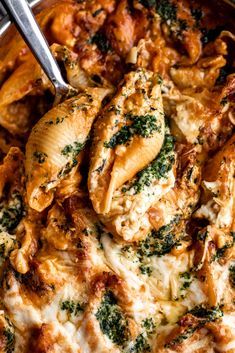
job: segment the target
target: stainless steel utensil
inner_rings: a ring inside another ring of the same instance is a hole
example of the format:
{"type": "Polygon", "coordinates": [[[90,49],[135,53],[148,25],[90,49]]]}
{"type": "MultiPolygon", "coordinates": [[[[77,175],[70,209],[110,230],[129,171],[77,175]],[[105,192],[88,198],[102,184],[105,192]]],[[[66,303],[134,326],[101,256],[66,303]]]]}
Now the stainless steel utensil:
{"type": "Polygon", "coordinates": [[[29,5],[26,0],[1,0],[3,5],[15,24],[22,36],[34,55],[49,79],[52,83],[55,89],[55,94],[54,105],[56,105],[71,94],[77,92],[73,88],[64,81],[57,63],[50,50],[47,42],[36,21],[29,5]]]}

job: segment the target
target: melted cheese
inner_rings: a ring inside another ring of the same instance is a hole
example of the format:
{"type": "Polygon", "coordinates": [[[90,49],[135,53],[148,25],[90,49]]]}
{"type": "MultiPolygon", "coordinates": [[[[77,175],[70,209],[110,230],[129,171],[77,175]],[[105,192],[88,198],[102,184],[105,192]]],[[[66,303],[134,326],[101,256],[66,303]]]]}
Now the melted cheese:
{"type": "Polygon", "coordinates": [[[200,43],[209,28],[218,28],[214,13],[201,4],[203,23],[198,18],[199,10],[192,0],[158,2],[152,7],[149,1],[105,0],[76,1],[62,0],[42,11],[38,19],[55,55],[67,77],[68,83],[79,89],[79,98],[72,97],[48,111],[48,88],[53,93],[51,85],[18,34],[2,49],[0,67],[0,98],[0,138],[1,156],[10,150],[0,166],[0,215],[1,220],[0,249],[1,278],[0,351],[11,352],[15,341],[14,353],[144,353],[148,351],[155,353],[235,353],[234,246],[232,239],[234,228],[234,160],[233,109],[234,75],[228,75],[224,81],[222,67],[232,73],[231,46],[234,36],[226,31],[209,43],[200,43]],[[148,240],[139,251],[149,232],[163,243],[165,234],[157,231],[175,221],[171,236],[181,243],[163,251],[148,254],[148,240]],[[202,305],[223,311],[224,315],[196,328],[195,332],[189,332],[194,323],[203,318],[187,311],[202,305]],[[17,227],[8,233],[5,226],[18,207],[10,196],[16,189],[24,202],[23,218],[17,227]],[[128,332],[125,342],[114,343],[115,320],[119,316],[128,332]],[[165,138],[164,148],[169,166],[159,158],[152,171],[151,162],[156,159],[161,150],[164,138],[169,132],[176,140],[175,147],[165,138]],[[107,296],[112,310],[110,316],[97,315],[107,296]],[[164,344],[183,328],[187,331],[170,349],[164,344]],[[209,224],[206,228],[200,218],[206,218],[209,224]],[[102,98],[109,92],[106,103],[102,98]],[[148,167],[146,175],[140,171],[148,167]],[[6,205],[10,213],[5,212],[6,205]]]}

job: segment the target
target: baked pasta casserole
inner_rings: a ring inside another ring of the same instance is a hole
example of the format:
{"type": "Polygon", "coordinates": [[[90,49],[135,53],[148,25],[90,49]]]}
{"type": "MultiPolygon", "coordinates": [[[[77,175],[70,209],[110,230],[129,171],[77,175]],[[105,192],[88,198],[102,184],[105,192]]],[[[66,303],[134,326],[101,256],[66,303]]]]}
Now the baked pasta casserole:
{"type": "Polygon", "coordinates": [[[65,79],[78,92],[53,108],[54,89],[20,36],[16,34],[4,45],[0,62],[0,273],[0,352],[17,353],[235,353],[235,36],[228,21],[210,2],[181,0],[61,0],[36,15],[65,79]]]}

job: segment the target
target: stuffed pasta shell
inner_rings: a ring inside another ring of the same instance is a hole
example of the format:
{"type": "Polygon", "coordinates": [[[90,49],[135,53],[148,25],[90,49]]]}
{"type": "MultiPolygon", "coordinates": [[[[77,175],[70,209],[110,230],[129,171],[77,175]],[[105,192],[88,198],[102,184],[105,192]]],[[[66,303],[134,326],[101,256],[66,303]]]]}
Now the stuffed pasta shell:
{"type": "Polygon", "coordinates": [[[122,185],[132,178],[141,170],[147,166],[158,154],[163,144],[165,127],[162,101],[161,96],[161,89],[158,75],[151,72],[140,69],[126,75],[124,81],[120,87],[116,95],[106,107],[95,125],[93,145],[91,153],[91,162],[88,180],[88,187],[93,206],[97,213],[102,214],[108,214],[111,208],[115,191],[119,189],[122,185]]]}
{"type": "Polygon", "coordinates": [[[143,169],[137,173],[135,177],[130,180],[120,187],[114,192],[110,211],[106,214],[100,216],[101,220],[112,233],[122,237],[127,241],[135,240],[143,238],[147,234],[151,227],[148,211],[152,206],[174,187],[175,181],[175,166],[176,154],[174,150],[174,140],[170,133],[169,128],[167,127],[163,145],[157,157],[143,169]]]}
{"type": "Polygon", "coordinates": [[[34,127],[31,133],[26,146],[26,163],[27,185],[27,196],[30,207],[40,212],[48,206],[52,202],[54,189],[78,164],[79,154],[82,150],[85,144],[92,124],[101,106],[102,100],[110,90],[99,88],[88,89],[82,93],[62,103],[48,112],[34,127]]]}

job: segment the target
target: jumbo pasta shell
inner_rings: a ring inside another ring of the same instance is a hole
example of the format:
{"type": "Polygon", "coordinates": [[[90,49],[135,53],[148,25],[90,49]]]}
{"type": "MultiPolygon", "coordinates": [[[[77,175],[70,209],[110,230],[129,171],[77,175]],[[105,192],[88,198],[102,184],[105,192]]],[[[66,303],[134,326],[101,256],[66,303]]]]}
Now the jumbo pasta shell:
{"type": "Polygon", "coordinates": [[[104,214],[109,212],[114,191],[132,178],[139,171],[149,164],[157,155],[162,147],[165,129],[164,124],[164,118],[159,76],[151,72],[141,69],[126,75],[124,82],[120,87],[117,94],[103,112],[95,126],[90,168],[88,182],[88,186],[93,206],[97,213],[104,214]]]}
{"type": "Polygon", "coordinates": [[[83,148],[86,141],[92,124],[100,108],[102,100],[110,90],[100,88],[89,89],[75,97],[65,101],[48,112],[33,128],[26,146],[26,163],[27,185],[27,196],[30,207],[40,212],[44,209],[52,202],[54,190],[61,180],[65,178],[78,163],[78,155],[83,148]]]}

